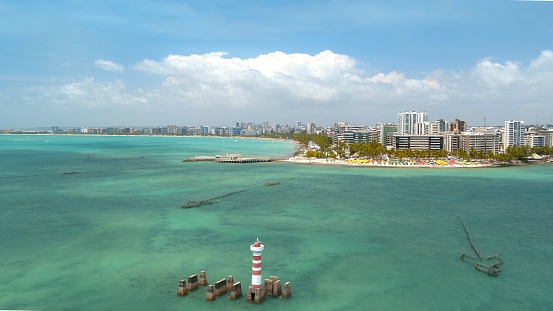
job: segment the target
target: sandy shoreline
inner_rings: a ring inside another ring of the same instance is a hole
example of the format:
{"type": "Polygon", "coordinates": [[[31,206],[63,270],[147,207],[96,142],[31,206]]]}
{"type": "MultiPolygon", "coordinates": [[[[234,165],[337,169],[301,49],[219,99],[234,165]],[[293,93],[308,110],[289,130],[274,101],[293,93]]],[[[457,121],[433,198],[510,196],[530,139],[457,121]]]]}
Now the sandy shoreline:
{"type": "Polygon", "coordinates": [[[279,160],[279,162],[307,165],[325,165],[338,166],[361,167],[366,167],[399,168],[487,168],[500,167],[501,165],[493,163],[482,163],[470,161],[465,161],[461,162],[453,161],[448,162],[444,161],[437,162],[431,161],[431,163],[426,162],[424,163],[415,163],[408,161],[380,161],[358,160],[330,159],[307,158],[299,156],[295,156],[283,160],[279,160]]]}

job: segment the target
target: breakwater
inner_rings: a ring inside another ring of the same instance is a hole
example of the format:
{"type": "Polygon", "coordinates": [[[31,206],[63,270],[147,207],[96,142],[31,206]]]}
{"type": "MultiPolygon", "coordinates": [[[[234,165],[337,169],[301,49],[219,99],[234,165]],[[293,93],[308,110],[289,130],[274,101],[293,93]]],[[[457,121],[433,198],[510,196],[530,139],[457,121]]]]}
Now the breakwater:
{"type": "Polygon", "coordinates": [[[222,195],[206,199],[207,200],[198,200],[200,201],[192,200],[188,201],[182,204],[181,208],[187,208],[196,207],[204,205],[212,205],[210,204],[216,203],[215,200],[239,193],[246,191],[246,189],[241,189],[243,190],[239,190],[235,191],[222,195]]]}

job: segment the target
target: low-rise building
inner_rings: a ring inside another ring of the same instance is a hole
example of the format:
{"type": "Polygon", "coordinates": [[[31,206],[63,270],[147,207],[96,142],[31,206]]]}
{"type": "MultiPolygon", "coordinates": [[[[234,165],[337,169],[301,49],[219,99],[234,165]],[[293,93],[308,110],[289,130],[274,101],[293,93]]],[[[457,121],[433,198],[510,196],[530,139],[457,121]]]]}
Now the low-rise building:
{"type": "Polygon", "coordinates": [[[396,150],[402,150],[406,149],[417,150],[439,150],[444,149],[444,136],[440,135],[413,135],[397,134],[393,136],[394,140],[394,144],[393,145],[396,150]]]}
{"type": "Polygon", "coordinates": [[[491,130],[472,132],[449,132],[445,134],[445,150],[449,152],[453,152],[459,149],[463,149],[467,151],[473,150],[477,151],[481,151],[487,154],[490,150],[494,154],[500,153],[501,147],[501,138],[498,132],[492,129],[491,130]]]}
{"type": "Polygon", "coordinates": [[[373,136],[372,129],[368,127],[357,125],[350,124],[346,122],[337,122],[334,124],[332,137],[333,139],[333,143],[336,144],[341,141],[346,143],[351,144],[362,142],[369,142],[373,140],[373,136]]]}

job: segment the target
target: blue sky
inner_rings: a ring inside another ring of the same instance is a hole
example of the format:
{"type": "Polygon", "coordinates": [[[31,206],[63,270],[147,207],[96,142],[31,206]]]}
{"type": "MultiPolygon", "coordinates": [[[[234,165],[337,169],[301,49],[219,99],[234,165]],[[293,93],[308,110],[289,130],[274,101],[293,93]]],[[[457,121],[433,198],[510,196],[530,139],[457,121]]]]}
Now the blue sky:
{"type": "Polygon", "coordinates": [[[395,121],[397,112],[409,110],[427,111],[431,120],[460,118],[472,125],[481,125],[485,116],[488,125],[514,119],[532,123],[552,123],[553,106],[553,3],[549,1],[354,1],[183,1],[0,1],[0,128],[19,128],[61,126],[158,125],[232,125],[237,121],[278,123],[313,122],[327,126],[338,120],[361,124],[395,121]]]}

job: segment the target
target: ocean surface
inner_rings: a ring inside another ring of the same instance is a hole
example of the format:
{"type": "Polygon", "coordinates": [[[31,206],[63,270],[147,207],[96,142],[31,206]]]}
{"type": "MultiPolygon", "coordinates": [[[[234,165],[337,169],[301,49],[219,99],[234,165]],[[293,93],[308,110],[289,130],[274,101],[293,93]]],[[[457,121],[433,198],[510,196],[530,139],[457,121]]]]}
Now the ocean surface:
{"type": "Polygon", "coordinates": [[[184,163],[180,161],[191,156],[237,153],[247,156],[283,156],[293,154],[296,145],[289,142],[252,139],[178,137],[135,137],[0,135],[0,309],[55,310],[485,310],[553,310],[553,165],[542,165],[504,168],[449,169],[336,167],[277,163],[228,164],[209,162],[184,163]],[[213,302],[205,302],[206,286],[179,298],[176,294],[179,280],[206,270],[209,284],[233,274],[245,293],[251,281],[251,253],[248,248],[258,237],[263,243],[263,278],[275,275],[292,286],[292,298],[286,299],[268,297],[260,306],[246,302],[244,297],[230,302],[228,293],[213,302]],[[457,215],[461,216],[482,256],[503,254],[504,262],[500,276],[492,277],[475,270],[473,265],[459,260],[461,253],[474,254],[457,215]],[[181,205],[188,200],[203,200],[240,190],[246,190],[218,199],[215,204],[182,210],[181,205]],[[265,186],[264,182],[281,182],[273,186],[265,186]]]}

